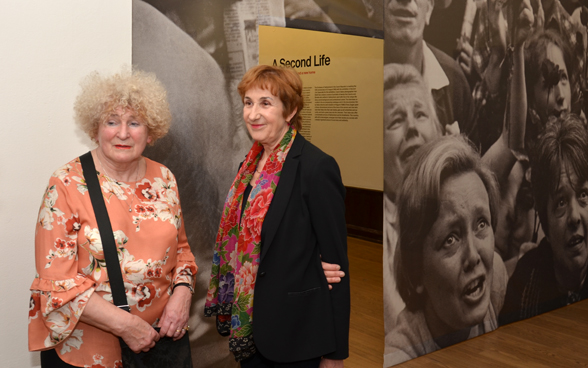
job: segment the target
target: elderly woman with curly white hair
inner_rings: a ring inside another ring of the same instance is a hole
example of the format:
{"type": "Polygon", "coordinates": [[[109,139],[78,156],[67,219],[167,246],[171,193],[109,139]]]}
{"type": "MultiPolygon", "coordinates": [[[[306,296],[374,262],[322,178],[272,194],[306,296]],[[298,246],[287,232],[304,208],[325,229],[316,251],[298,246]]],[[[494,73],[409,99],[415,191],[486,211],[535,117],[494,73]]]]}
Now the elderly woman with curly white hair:
{"type": "Polygon", "coordinates": [[[29,314],[29,350],[41,351],[41,366],[46,367],[122,367],[119,337],[135,352],[149,351],[161,337],[168,336],[177,340],[185,335],[197,267],[186,237],[175,176],[166,167],[142,156],[146,145],[152,144],[167,133],[171,120],[165,89],[153,74],[129,70],[109,76],[93,73],[85,79],[74,106],[76,123],[98,146],[90,152],[96,173],[84,173],[79,158],[75,158],[54,172],[49,181],[39,213],[35,238],[36,276],[32,284],[29,314]],[[112,293],[101,239],[84,175],[97,175],[114,234],[126,297],[130,308],[130,313],[112,304],[112,293]]]}

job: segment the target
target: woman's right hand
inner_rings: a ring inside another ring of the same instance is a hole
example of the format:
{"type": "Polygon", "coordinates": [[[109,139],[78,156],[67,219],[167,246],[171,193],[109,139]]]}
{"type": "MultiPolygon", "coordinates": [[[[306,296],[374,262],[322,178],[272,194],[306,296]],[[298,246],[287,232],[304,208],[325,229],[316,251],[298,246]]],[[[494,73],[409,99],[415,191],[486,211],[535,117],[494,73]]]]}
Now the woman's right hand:
{"type": "Polygon", "coordinates": [[[155,346],[155,343],[159,340],[160,336],[155,329],[141,318],[129,313],[122,330],[119,335],[125,342],[133,352],[138,353],[142,351],[146,352],[155,346]]]}
{"type": "Polygon", "coordinates": [[[80,317],[80,321],[111,333],[116,336],[121,337],[133,352],[137,353],[151,349],[159,339],[159,335],[155,329],[148,323],[142,319],[119,308],[104,299],[95,292],[89,299],[80,317]]]}

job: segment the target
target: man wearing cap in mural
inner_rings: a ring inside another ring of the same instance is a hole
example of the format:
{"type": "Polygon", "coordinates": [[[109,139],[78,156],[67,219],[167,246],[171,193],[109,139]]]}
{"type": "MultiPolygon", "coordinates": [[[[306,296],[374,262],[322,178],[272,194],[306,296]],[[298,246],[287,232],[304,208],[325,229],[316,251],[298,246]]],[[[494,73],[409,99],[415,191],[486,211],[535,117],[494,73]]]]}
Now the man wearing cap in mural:
{"type": "Polygon", "coordinates": [[[477,128],[472,120],[473,114],[473,108],[471,92],[466,78],[456,61],[448,55],[424,41],[423,36],[424,30],[429,21],[434,8],[446,8],[452,0],[386,0],[384,9],[385,49],[385,63],[392,63],[411,64],[422,74],[433,95],[439,120],[443,127],[447,127],[457,123],[461,131],[477,144],[478,140],[477,128]]]}

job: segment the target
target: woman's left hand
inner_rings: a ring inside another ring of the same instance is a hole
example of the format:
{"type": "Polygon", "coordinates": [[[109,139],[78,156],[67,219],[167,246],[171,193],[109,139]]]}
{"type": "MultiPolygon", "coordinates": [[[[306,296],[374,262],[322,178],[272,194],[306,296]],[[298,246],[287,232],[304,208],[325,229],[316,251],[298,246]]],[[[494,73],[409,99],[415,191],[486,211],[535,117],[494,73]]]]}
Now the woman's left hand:
{"type": "Polygon", "coordinates": [[[184,286],[177,286],[174,291],[165,307],[159,323],[161,337],[167,336],[172,337],[174,341],[183,337],[187,330],[185,329],[188,325],[189,314],[192,294],[189,288],[184,286]]]}
{"type": "Polygon", "coordinates": [[[321,261],[322,267],[325,274],[326,279],[329,284],[329,290],[332,290],[332,284],[341,282],[341,278],[345,276],[344,272],[340,270],[340,266],[336,264],[332,264],[321,261]]]}
{"type": "Polygon", "coordinates": [[[322,358],[321,360],[319,368],[343,368],[344,366],[343,360],[338,360],[322,358]]]}

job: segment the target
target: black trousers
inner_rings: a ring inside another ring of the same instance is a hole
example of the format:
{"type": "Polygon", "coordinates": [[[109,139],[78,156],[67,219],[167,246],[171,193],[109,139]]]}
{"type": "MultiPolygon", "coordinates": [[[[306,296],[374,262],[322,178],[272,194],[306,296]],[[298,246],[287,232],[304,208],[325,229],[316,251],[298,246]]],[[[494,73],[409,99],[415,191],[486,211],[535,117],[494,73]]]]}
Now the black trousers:
{"type": "Polygon", "coordinates": [[[253,356],[242,361],[241,362],[241,368],[318,368],[321,361],[320,357],[308,360],[290,363],[280,363],[274,362],[262,356],[258,350],[253,356]]]}
{"type": "Polygon", "coordinates": [[[57,354],[55,349],[50,349],[52,350],[40,351],[41,363],[41,367],[44,368],[79,368],[79,367],[71,365],[63,361],[57,354]]]}

